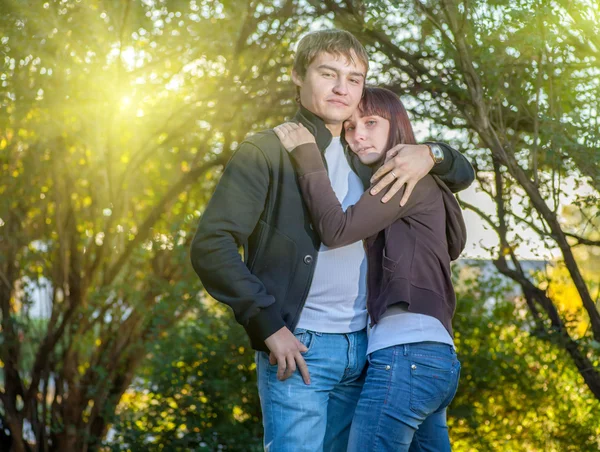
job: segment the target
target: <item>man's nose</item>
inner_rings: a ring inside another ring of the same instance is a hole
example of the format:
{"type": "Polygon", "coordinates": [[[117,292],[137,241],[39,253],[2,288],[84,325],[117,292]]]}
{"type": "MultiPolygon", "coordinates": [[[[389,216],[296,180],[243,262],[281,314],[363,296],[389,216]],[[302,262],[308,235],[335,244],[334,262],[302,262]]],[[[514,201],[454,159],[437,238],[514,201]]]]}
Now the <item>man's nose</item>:
{"type": "Polygon", "coordinates": [[[342,78],[338,78],[336,83],[333,89],[336,94],[341,95],[346,95],[348,92],[347,82],[342,78]]]}

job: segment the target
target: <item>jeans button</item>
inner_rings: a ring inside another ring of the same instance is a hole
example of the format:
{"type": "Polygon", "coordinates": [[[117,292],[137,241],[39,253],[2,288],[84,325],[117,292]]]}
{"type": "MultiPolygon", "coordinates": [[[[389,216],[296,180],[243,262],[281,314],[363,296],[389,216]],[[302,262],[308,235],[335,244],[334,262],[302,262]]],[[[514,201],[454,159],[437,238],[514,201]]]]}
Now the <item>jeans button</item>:
{"type": "Polygon", "coordinates": [[[412,370],[416,370],[417,368],[418,367],[414,364],[412,364],[411,367],[412,370]]]}
{"type": "Polygon", "coordinates": [[[313,260],[313,257],[310,255],[306,255],[303,260],[305,264],[309,265],[312,264],[313,260]]]}
{"type": "Polygon", "coordinates": [[[391,368],[391,366],[390,365],[386,365],[385,369],[388,370],[392,369],[391,368]]]}

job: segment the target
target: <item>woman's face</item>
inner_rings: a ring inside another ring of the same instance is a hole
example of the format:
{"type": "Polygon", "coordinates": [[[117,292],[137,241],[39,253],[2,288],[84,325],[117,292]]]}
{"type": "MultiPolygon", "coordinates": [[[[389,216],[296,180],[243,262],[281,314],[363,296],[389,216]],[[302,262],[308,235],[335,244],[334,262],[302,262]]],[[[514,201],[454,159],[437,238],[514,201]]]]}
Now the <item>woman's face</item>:
{"type": "Polygon", "coordinates": [[[386,146],[390,129],[390,122],[386,119],[376,115],[362,116],[358,108],[348,120],[344,122],[345,138],[351,149],[359,158],[362,163],[367,165],[375,163],[382,158],[387,150],[386,146]]]}

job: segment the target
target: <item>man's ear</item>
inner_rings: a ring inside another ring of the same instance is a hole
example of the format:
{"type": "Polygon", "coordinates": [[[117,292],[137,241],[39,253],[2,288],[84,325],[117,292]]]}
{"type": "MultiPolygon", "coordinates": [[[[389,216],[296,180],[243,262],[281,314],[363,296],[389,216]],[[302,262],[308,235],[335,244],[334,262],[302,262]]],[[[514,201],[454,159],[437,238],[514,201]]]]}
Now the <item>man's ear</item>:
{"type": "Polygon", "coordinates": [[[302,87],[303,83],[303,78],[294,70],[292,70],[292,75],[291,73],[293,83],[297,86],[300,87],[302,87]]]}

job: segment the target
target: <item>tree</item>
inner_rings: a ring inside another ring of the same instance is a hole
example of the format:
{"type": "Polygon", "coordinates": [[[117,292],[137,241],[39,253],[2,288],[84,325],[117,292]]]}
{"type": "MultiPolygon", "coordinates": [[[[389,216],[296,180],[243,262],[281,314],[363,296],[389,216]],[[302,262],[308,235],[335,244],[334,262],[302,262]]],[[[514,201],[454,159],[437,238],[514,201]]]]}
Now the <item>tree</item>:
{"type": "Polygon", "coordinates": [[[538,333],[567,351],[577,366],[588,388],[600,400],[600,375],[597,346],[600,341],[600,313],[573,250],[579,244],[598,247],[600,242],[574,233],[561,222],[560,213],[570,191],[586,185],[593,191],[579,202],[584,207],[598,206],[600,191],[600,157],[596,150],[600,142],[598,122],[598,79],[595,68],[598,64],[598,49],[591,38],[598,33],[599,5],[585,1],[568,2],[529,0],[506,3],[491,2],[419,1],[400,3],[383,1],[370,3],[329,1],[312,3],[316,17],[333,15],[334,23],[353,32],[368,46],[377,62],[377,81],[408,97],[415,115],[431,123],[433,135],[450,131],[464,139],[476,169],[479,189],[488,193],[495,207],[495,215],[488,215],[480,208],[463,202],[464,206],[475,211],[498,234],[500,246],[493,250],[496,268],[521,286],[538,333]],[[515,229],[515,225],[524,225],[538,234],[542,243],[558,249],[590,323],[587,333],[576,340],[571,335],[550,293],[523,270],[518,257],[518,247],[524,244],[515,229]],[[564,183],[567,176],[573,176],[574,188],[564,183]]]}
{"type": "MultiPolygon", "coordinates": [[[[560,347],[531,332],[531,322],[526,315],[526,302],[522,296],[515,298],[514,282],[470,263],[455,266],[454,277],[458,301],[454,324],[457,351],[462,367],[458,392],[449,409],[448,418],[453,450],[501,450],[588,451],[597,450],[600,444],[600,404],[583,385],[583,380],[567,353],[560,347]]],[[[114,451],[262,450],[262,431],[253,352],[248,349],[244,331],[235,322],[232,313],[207,298],[198,313],[185,321],[185,327],[172,332],[152,350],[152,356],[139,372],[139,376],[123,398],[113,428],[114,432],[105,444],[114,451]]]]}
{"type": "Polygon", "coordinates": [[[113,451],[137,450],[141,451],[158,450],[182,451],[193,450],[217,450],[221,448],[231,450],[262,451],[262,429],[260,405],[256,385],[256,369],[254,361],[254,352],[250,349],[245,332],[236,322],[230,311],[213,300],[206,299],[200,310],[188,319],[165,339],[155,345],[151,353],[151,357],[139,372],[136,381],[123,397],[114,426],[115,433],[107,443],[113,451]]]}
{"type": "Polygon", "coordinates": [[[287,18],[293,10],[289,2],[278,6],[239,0],[224,6],[210,1],[98,1],[80,2],[67,0],[42,3],[4,2],[0,16],[1,44],[6,70],[2,77],[0,120],[0,159],[3,174],[0,184],[0,298],[3,382],[0,392],[0,421],[10,434],[0,437],[2,450],[97,450],[119,401],[152,345],[197,303],[198,286],[186,253],[200,211],[224,163],[246,134],[272,120],[279,121],[294,108],[291,84],[280,83],[290,55],[285,46],[302,28],[287,18]],[[48,318],[34,319],[33,309],[41,303],[47,307],[48,318]],[[275,24],[265,18],[274,12],[281,18],[275,24]]]}
{"type": "Polygon", "coordinates": [[[490,275],[473,265],[455,268],[455,285],[458,295],[457,310],[454,320],[455,340],[458,355],[462,365],[459,389],[448,413],[453,450],[496,450],[501,451],[543,450],[548,452],[571,451],[596,451],[600,445],[600,402],[585,388],[583,379],[566,350],[559,344],[554,344],[534,330],[524,297],[514,295],[514,284],[511,279],[490,275]]]}

